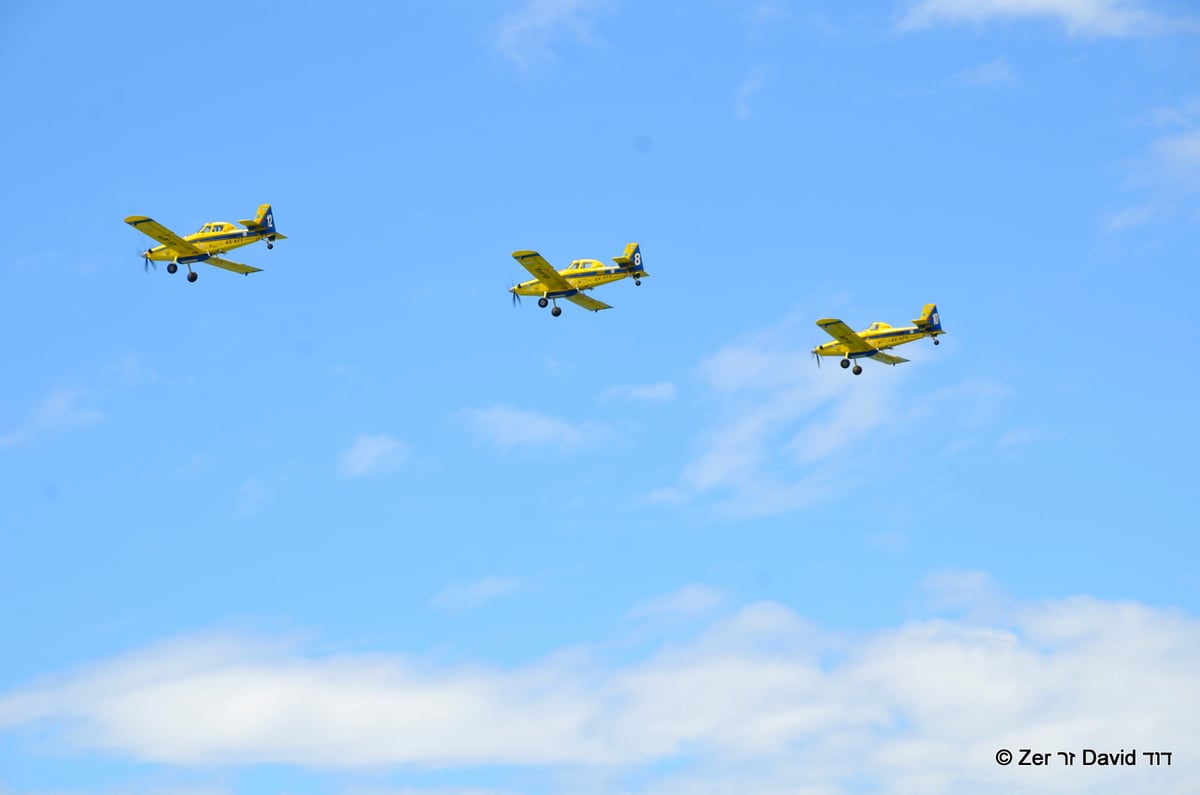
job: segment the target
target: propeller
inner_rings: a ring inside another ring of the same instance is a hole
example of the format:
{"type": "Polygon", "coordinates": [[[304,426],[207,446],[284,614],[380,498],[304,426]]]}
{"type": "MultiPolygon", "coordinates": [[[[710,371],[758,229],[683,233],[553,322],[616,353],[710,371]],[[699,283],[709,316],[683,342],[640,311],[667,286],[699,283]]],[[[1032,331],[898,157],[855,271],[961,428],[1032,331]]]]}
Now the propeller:
{"type": "Polygon", "coordinates": [[[819,370],[821,367],[821,357],[815,350],[812,352],[816,362],[819,370]]]}
{"type": "Polygon", "coordinates": [[[151,264],[157,270],[157,263],[149,258],[149,250],[138,253],[144,259],[144,272],[148,274],[151,264]]]}
{"type": "Polygon", "coordinates": [[[520,296],[516,290],[516,283],[510,289],[512,296],[512,304],[514,308],[521,303],[520,296]]]}

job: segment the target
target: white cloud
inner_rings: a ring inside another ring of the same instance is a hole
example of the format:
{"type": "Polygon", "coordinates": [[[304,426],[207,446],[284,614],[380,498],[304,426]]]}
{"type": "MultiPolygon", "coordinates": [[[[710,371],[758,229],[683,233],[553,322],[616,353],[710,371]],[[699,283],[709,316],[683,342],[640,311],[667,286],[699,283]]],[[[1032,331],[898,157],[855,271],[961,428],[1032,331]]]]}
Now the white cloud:
{"type": "Polygon", "coordinates": [[[654,402],[666,402],[674,399],[676,395],[676,389],[674,385],[668,382],[661,382],[652,384],[634,385],[618,385],[610,387],[602,394],[601,399],[606,400],[620,399],[624,400],[654,402]]]}
{"type": "Polygon", "coordinates": [[[1004,57],[998,57],[992,60],[963,71],[956,76],[955,82],[963,85],[984,86],[1013,85],[1017,82],[1017,78],[1011,66],[1004,57]]]}
{"type": "Polygon", "coordinates": [[[452,583],[432,598],[431,605],[453,612],[460,612],[477,607],[487,602],[515,592],[523,585],[519,578],[512,577],[492,576],[465,583],[452,583]]]}
{"type": "Polygon", "coordinates": [[[407,453],[407,446],[401,441],[386,434],[359,434],[350,447],[339,458],[339,470],[344,477],[355,478],[392,471],[403,463],[407,453]]]}
{"type": "Polygon", "coordinates": [[[1158,168],[1167,179],[1188,189],[1200,188],[1200,127],[1182,133],[1161,137],[1152,143],[1152,153],[1158,168]]]}
{"type": "Polygon", "coordinates": [[[495,45],[499,52],[523,69],[530,69],[534,64],[554,60],[554,40],[564,36],[584,45],[594,41],[592,17],[608,4],[608,0],[524,0],[518,8],[501,19],[495,29],[495,45]]]}
{"type": "Polygon", "coordinates": [[[922,29],[941,24],[968,23],[981,24],[993,21],[1014,21],[1027,19],[1052,20],[1063,25],[1071,36],[1124,37],[1151,34],[1164,31],[1177,24],[1188,25],[1195,23],[1174,23],[1161,15],[1145,10],[1137,0],[919,0],[910,4],[899,20],[898,26],[902,30],[922,29]]]}
{"type": "Polygon", "coordinates": [[[197,636],[141,650],[0,695],[0,732],[37,725],[38,735],[68,753],[104,753],[151,764],[229,766],[272,763],[318,768],[418,765],[458,769],[489,765],[523,766],[554,781],[568,771],[603,769],[610,779],[627,777],[644,793],[734,791],[840,793],[1102,793],[1151,792],[1175,795],[1200,791],[1200,770],[1180,759],[1172,768],[1139,766],[1118,770],[1056,764],[1043,768],[1000,767],[993,759],[999,748],[1044,750],[1121,749],[1185,751],[1200,744],[1200,678],[1200,619],[1142,604],[1077,597],[1051,602],[1009,605],[991,620],[921,619],[850,635],[822,630],[780,603],[756,603],[708,624],[689,640],[666,639],[649,652],[617,664],[575,649],[513,667],[432,664],[403,654],[315,653],[300,646],[241,637],[197,636]]]}
{"type": "Polygon", "coordinates": [[[975,570],[955,570],[939,570],[924,578],[921,584],[929,606],[936,610],[949,610],[965,612],[975,617],[983,617],[990,622],[1002,620],[1004,615],[1013,609],[1014,604],[1001,590],[987,573],[975,570]]]}
{"type": "Polygon", "coordinates": [[[729,595],[722,590],[700,584],[692,584],[675,591],[644,602],[636,606],[629,612],[633,618],[691,618],[709,615],[729,601],[729,595]]]}
{"type": "Polygon", "coordinates": [[[34,408],[20,425],[0,435],[0,448],[18,446],[29,443],[41,437],[65,431],[92,426],[107,421],[107,415],[97,409],[86,406],[86,401],[91,397],[88,393],[73,389],[57,388],[50,391],[34,408]]]}
{"type": "Polygon", "coordinates": [[[735,98],[735,115],[740,119],[749,119],[752,114],[751,101],[765,86],[770,73],[769,69],[760,66],[753,69],[743,80],[739,86],[735,98]]]}
{"type": "Polygon", "coordinates": [[[851,483],[830,460],[908,408],[895,389],[906,376],[904,371],[868,363],[861,378],[830,368],[818,369],[809,350],[779,349],[770,342],[777,334],[765,334],[762,338],[722,348],[699,364],[698,375],[711,391],[718,412],[714,425],[700,435],[696,455],[684,466],[677,483],[658,487],[649,494],[648,501],[660,503],[679,502],[704,494],[714,498],[719,511],[738,516],[757,516],[797,509],[828,496],[851,483]]]}
{"type": "Polygon", "coordinates": [[[996,445],[997,449],[1002,449],[1020,447],[1044,440],[1048,434],[1040,429],[1029,427],[1021,427],[1008,430],[997,440],[996,445]]]}
{"type": "Polygon", "coordinates": [[[496,405],[488,407],[463,410],[463,415],[469,425],[479,436],[501,448],[506,449],[522,446],[555,446],[567,451],[585,440],[592,444],[607,434],[607,429],[591,421],[578,424],[538,412],[505,405],[496,405]]]}
{"type": "Polygon", "coordinates": [[[1103,222],[1103,230],[1108,233],[1115,233],[1140,226],[1148,222],[1154,216],[1154,208],[1149,206],[1141,206],[1124,208],[1112,214],[1103,222]]]}
{"type": "Polygon", "coordinates": [[[236,501],[237,514],[241,518],[248,518],[254,515],[269,501],[272,492],[268,486],[258,478],[248,477],[242,483],[238,490],[236,501]]]}
{"type": "Polygon", "coordinates": [[[94,367],[88,379],[90,386],[86,388],[70,387],[57,387],[50,390],[33,408],[21,423],[7,431],[0,432],[0,448],[21,446],[60,433],[94,426],[108,421],[109,417],[104,411],[89,405],[137,386],[157,380],[157,375],[143,364],[135,354],[127,354],[116,360],[94,367]]]}

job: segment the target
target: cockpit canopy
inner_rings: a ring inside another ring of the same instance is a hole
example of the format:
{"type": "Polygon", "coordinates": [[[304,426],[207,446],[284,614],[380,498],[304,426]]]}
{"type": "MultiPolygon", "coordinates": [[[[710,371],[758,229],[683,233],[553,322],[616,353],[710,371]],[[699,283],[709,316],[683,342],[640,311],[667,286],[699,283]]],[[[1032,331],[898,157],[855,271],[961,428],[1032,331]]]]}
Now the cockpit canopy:
{"type": "Polygon", "coordinates": [[[601,264],[597,261],[593,259],[582,259],[572,261],[565,270],[569,271],[599,267],[601,264]]]}
{"type": "Polygon", "coordinates": [[[869,331],[877,331],[892,328],[888,323],[877,321],[872,323],[868,330],[869,331]]]}
{"type": "Polygon", "coordinates": [[[198,233],[215,233],[229,231],[232,227],[232,225],[225,222],[210,222],[201,228],[198,233]]]}

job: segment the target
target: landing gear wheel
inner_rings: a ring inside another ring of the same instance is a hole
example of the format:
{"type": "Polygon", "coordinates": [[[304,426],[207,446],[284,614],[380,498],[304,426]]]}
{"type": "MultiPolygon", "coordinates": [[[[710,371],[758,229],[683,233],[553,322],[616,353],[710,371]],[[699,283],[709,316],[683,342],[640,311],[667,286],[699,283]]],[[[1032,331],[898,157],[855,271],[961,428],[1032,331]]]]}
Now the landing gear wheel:
{"type": "Polygon", "coordinates": [[[940,345],[940,341],[935,337],[933,340],[933,344],[936,345],[940,345]]]}
{"type": "Polygon", "coordinates": [[[198,274],[193,271],[189,271],[186,279],[190,282],[194,282],[198,279],[198,274]]]}
{"type": "Polygon", "coordinates": [[[642,284],[641,283],[640,279],[636,279],[635,277],[635,286],[639,286],[642,284]]]}
{"type": "Polygon", "coordinates": [[[852,370],[852,372],[855,376],[862,374],[862,367],[859,365],[855,365],[852,370]]]}
{"type": "Polygon", "coordinates": [[[543,308],[548,307],[549,303],[548,298],[542,297],[538,299],[538,307],[543,308]]]}
{"type": "Polygon", "coordinates": [[[267,248],[269,249],[273,249],[273,243],[269,242],[267,244],[267,248]]]}
{"type": "Polygon", "coordinates": [[[844,369],[849,368],[851,363],[849,359],[844,358],[840,360],[840,367],[844,369]]]}
{"type": "Polygon", "coordinates": [[[167,265],[167,272],[170,274],[175,274],[178,269],[178,265],[173,262],[167,265]]]}
{"type": "Polygon", "coordinates": [[[551,311],[552,316],[557,317],[561,315],[562,311],[561,307],[554,306],[551,311]]]}

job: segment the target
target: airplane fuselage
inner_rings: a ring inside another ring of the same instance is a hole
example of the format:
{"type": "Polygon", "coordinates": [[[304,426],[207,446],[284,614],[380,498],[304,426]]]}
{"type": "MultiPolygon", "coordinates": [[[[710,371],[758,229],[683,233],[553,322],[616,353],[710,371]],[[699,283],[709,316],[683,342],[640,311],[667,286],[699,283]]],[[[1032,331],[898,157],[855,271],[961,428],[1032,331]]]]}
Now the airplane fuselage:
{"type": "Polygon", "coordinates": [[[276,234],[266,234],[237,227],[232,224],[216,222],[224,228],[214,232],[199,232],[184,236],[184,240],[201,250],[202,254],[191,254],[177,251],[169,246],[161,245],[149,249],[145,254],[146,258],[155,261],[177,262],[181,264],[192,262],[199,262],[209,258],[265,239],[269,242],[275,240],[276,234]]]}
{"type": "MultiPolygon", "coordinates": [[[[885,350],[928,337],[936,338],[939,334],[945,333],[939,330],[932,331],[912,326],[895,328],[883,323],[874,323],[869,329],[857,332],[859,336],[877,350],[885,350]]],[[[839,341],[833,341],[818,346],[813,350],[817,355],[856,358],[871,356],[871,352],[848,352],[847,345],[839,341]]]]}
{"type": "Polygon", "coordinates": [[[557,272],[571,284],[573,289],[568,291],[548,290],[545,284],[537,279],[530,280],[517,284],[511,291],[519,295],[552,298],[563,298],[594,287],[628,278],[640,279],[646,275],[641,269],[633,265],[608,265],[596,260],[575,260],[565,269],[557,272]]]}

